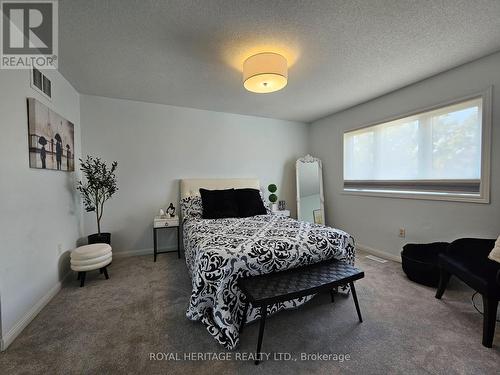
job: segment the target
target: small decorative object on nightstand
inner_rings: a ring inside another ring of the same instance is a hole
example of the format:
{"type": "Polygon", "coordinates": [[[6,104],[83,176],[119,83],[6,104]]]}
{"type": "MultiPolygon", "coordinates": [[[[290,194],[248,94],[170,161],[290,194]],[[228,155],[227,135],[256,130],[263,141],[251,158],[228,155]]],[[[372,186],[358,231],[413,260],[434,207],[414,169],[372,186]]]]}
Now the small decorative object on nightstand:
{"type": "Polygon", "coordinates": [[[284,200],[279,200],[278,205],[278,209],[281,210],[286,210],[286,201],[284,200]]]}
{"type": "Polygon", "coordinates": [[[166,213],[168,214],[170,218],[174,218],[175,216],[175,212],[176,210],[174,206],[173,207],[173,203],[170,203],[169,207],[166,209],[166,213]]]}
{"type": "Polygon", "coordinates": [[[270,203],[270,207],[272,211],[274,211],[278,209],[278,205],[276,203],[278,199],[278,197],[275,193],[277,192],[277,186],[274,184],[270,184],[268,187],[268,191],[271,193],[268,198],[270,203]]]}
{"type": "Polygon", "coordinates": [[[286,217],[290,217],[290,211],[288,210],[275,210],[277,211],[272,211],[273,216],[274,215],[278,215],[286,217]]]}
{"type": "Polygon", "coordinates": [[[173,217],[157,216],[154,218],[153,229],[154,251],[154,262],[156,262],[157,254],[176,252],[178,253],[178,258],[181,258],[180,247],[181,249],[180,242],[180,230],[179,219],[177,216],[173,217]],[[157,231],[163,229],[167,229],[170,228],[177,228],[177,250],[164,251],[160,252],[158,251],[157,238],[157,231]]]}

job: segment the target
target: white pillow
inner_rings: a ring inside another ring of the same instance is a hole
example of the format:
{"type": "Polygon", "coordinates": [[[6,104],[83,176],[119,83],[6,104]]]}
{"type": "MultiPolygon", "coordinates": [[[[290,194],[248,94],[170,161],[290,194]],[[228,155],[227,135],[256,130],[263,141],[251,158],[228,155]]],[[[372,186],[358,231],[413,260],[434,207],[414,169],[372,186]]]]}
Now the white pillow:
{"type": "Polygon", "coordinates": [[[488,258],[492,260],[500,263],[500,236],[499,236],[495,243],[495,245],[491,252],[489,253],[488,258]]]}

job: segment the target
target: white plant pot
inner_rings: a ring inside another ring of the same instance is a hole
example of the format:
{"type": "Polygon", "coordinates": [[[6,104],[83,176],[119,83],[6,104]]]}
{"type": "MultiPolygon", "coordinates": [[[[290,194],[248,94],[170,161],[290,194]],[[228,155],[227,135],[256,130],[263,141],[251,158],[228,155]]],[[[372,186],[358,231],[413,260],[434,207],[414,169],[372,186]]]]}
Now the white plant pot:
{"type": "Polygon", "coordinates": [[[274,211],[278,211],[278,204],[276,203],[272,203],[271,206],[271,210],[274,211]]]}

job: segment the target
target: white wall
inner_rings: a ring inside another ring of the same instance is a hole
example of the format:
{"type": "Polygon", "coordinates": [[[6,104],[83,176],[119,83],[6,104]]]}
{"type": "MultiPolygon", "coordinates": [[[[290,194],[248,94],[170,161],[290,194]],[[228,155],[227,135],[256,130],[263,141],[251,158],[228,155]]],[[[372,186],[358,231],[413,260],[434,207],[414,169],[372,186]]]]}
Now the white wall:
{"type": "Polygon", "coordinates": [[[56,71],[43,72],[53,81],[53,103],[49,102],[30,88],[29,79],[29,71],[9,70],[0,70],[0,135],[0,192],[1,206],[0,221],[0,282],[2,335],[4,343],[9,343],[26,323],[27,314],[39,308],[46,301],[45,297],[56,292],[62,278],[67,272],[69,265],[66,252],[74,247],[81,232],[81,215],[80,204],[74,190],[75,173],[71,173],[34,169],[29,168],[28,151],[27,97],[34,97],[48,106],[75,124],[75,151],[78,158],[80,151],[80,116],[79,95],[69,83],[56,71]],[[60,243],[62,254],[57,250],[60,243]]]}
{"type": "MultiPolygon", "coordinates": [[[[106,204],[102,225],[102,230],[112,232],[112,244],[114,252],[152,251],[152,220],[160,207],[165,207],[170,202],[179,207],[179,179],[202,177],[259,177],[263,187],[276,182],[281,199],[285,199],[289,208],[295,213],[295,160],[307,152],[307,125],[301,123],[162,105],[81,95],[81,114],[83,155],[89,154],[99,156],[109,162],[118,161],[118,178],[119,192],[106,204]]],[[[92,212],[84,215],[85,234],[91,234],[97,230],[92,212]]],[[[169,247],[174,238],[164,239],[159,245],[169,247]]]]}
{"type": "Polygon", "coordinates": [[[405,242],[427,242],[441,240],[447,241],[467,236],[496,238],[500,232],[500,52],[438,75],[392,93],[312,123],[310,130],[309,146],[311,154],[322,159],[325,189],[326,220],[329,224],[343,229],[354,235],[358,243],[379,250],[395,255],[399,253],[405,242]],[[482,90],[494,84],[493,100],[491,190],[491,204],[481,204],[354,196],[342,194],[342,165],[343,135],[344,131],[410,111],[436,104],[482,90]],[[398,238],[398,230],[401,226],[406,228],[406,239],[398,238]]]}

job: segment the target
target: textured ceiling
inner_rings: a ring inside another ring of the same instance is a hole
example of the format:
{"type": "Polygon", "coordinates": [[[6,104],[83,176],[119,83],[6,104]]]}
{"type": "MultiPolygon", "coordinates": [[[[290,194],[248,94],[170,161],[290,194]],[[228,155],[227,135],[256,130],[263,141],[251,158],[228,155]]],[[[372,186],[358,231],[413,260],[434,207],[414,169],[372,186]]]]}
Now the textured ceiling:
{"type": "Polygon", "coordinates": [[[326,1],[270,0],[239,1],[207,0],[200,1],[120,0],[61,0],[59,5],[60,71],[81,93],[220,111],[309,122],[493,52],[500,49],[500,0],[374,0],[326,1]],[[245,91],[241,81],[241,63],[251,54],[266,51],[281,52],[290,62],[288,85],[281,91],[269,94],[256,94],[245,91]]]}

